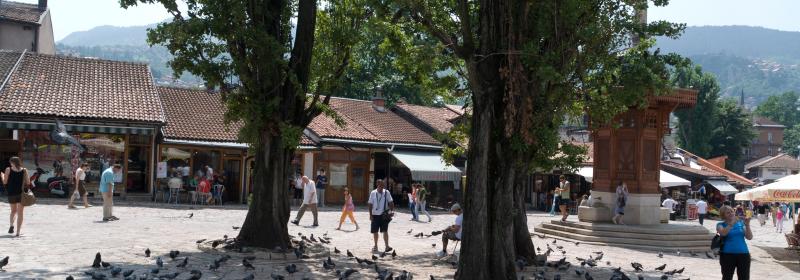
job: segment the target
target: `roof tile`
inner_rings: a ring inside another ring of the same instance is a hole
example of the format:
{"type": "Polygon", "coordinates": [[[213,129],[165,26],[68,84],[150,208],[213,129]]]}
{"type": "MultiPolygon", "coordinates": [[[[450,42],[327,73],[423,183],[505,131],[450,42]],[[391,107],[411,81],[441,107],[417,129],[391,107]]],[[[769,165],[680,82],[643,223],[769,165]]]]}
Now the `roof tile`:
{"type": "Polygon", "coordinates": [[[40,19],[42,14],[46,12],[46,10],[40,10],[37,4],[32,4],[9,1],[0,1],[0,19],[6,19],[25,22],[32,23],[38,23],[40,19]]]}
{"type": "Polygon", "coordinates": [[[163,128],[165,137],[172,139],[191,140],[201,140],[227,142],[236,142],[238,138],[238,133],[242,126],[241,122],[232,123],[228,125],[224,125],[224,116],[226,108],[219,94],[207,91],[173,87],[163,87],[159,86],[158,90],[160,98],[164,108],[167,123],[163,128]]]}
{"type": "Polygon", "coordinates": [[[447,107],[430,107],[407,104],[396,104],[396,108],[406,112],[409,114],[440,133],[448,132],[454,126],[450,121],[460,116],[460,114],[453,110],[447,107]]]}

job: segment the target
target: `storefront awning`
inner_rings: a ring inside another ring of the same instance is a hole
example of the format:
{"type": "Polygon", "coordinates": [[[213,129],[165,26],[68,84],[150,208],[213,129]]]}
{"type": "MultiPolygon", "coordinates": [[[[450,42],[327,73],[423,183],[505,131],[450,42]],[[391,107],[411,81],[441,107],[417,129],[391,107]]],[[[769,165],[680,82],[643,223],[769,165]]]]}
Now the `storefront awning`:
{"type": "Polygon", "coordinates": [[[711,185],[723,194],[726,195],[737,193],[738,193],[738,190],[728,183],[729,182],[718,180],[708,180],[707,183],[711,185]]]}
{"type": "Polygon", "coordinates": [[[391,151],[392,155],[410,169],[412,175],[412,179],[416,181],[453,181],[457,182],[461,179],[462,173],[457,167],[445,165],[439,153],[431,152],[405,151],[391,151]]]}
{"type": "MultiPolygon", "coordinates": [[[[68,132],[90,133],[109,134],[130,134],[149,135],[153,134],[154,128],[136,127],[106,126],[98,125],[66,124],[64,124],[68,132]]],[[[51,130],[55,128],[55,123],[27,122],[5,121],[0,121],[0,128],[27,130],[51,130]]]]}
{"type": "MultiPolygon", "coordinates": [[[[690,185],[689,181],[662,170],[660,170],[660,187],[665,188],[677,186],[690,185]]],[[[584,166],[579,168],[577,174],[583,177],[588,182],[592,182],[593,176],[593,167],[584,166]]]]}

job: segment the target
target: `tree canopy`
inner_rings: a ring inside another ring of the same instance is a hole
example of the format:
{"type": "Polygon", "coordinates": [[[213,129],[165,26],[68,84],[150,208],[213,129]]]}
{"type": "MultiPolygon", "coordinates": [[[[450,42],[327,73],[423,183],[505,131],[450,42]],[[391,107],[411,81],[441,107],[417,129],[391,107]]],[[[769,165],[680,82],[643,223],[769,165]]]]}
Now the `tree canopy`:
{"type": "Polygon", "coordinates": [[[734,169],[740,169],[742,164],[740,161],[744,151],[751,143],[756,134],[753,128],[752,118],[749,113],[739,106],[736,100],[730,99],[723,99],[718,102],[716,111],[715,124],[711,132],[710,144],[712,149],[710,153],[710,157],[724,156],[728,157],[726,165],[734,169]]]}
{"type": "Polygon", "coordinates": [[[758,106],[755,111],[755,114],[762,116],[789,127],[800,124],[800,102],[798,93],[791,91],[778,95],[770,96],[767,100],[758,106]]]}
{"type": "Polygon", "coordinates": [[[715,78],[712,74],[703,72],[701,66],[693,65],[694,66],[679,67],[675,68],[672,75],[673,82],[676,86],[684,88],[692,88],[698,90],[696,105],[692,108],[681,109],[674,112],[678,119],[678,123],[677,138],[679,146],[699,156],[707,158],[711,155],[712,147],[710,141],[714,135],[709,131],[713,131],[717,122],[717,105],[720,88],[715,78]]]}

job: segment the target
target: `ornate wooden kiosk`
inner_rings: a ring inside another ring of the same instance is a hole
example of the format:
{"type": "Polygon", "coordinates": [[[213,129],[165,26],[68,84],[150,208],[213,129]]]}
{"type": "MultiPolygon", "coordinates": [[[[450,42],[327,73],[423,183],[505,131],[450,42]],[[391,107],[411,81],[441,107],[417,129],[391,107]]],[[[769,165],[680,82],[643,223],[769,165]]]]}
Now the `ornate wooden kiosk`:
{"type": "Polygon", "coordinates": [[[657,224],[661,222],[661,214],[659,178],[663,136],[669,133],[669,116],[672,111],[680,107],[693,107],[696,103],[697,91],[689,89],[675,89],[672,94],[663,96],[652,96],[648,98],[648,106],[644,108],[633,108],[615,117],[611,123],[592,127],[594,150],[593,184],[591,194],[594,201],[593,207],[580,207],[579,212],[579,220],[589,222],[610,222],[615,205],[616,197],[615,190],[619,182],[623,181],[627,184],[630,195],[625,207],[624,223],[636,225],[657,224]]]}

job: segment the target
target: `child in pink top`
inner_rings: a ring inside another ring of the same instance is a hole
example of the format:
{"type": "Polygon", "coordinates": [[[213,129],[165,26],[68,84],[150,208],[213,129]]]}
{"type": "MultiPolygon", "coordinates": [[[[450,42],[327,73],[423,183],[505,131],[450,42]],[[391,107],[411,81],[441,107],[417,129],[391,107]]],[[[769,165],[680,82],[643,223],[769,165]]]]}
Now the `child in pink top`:
{"type": "Polygon", "coordinates": [[[342,212],[339,225],[337,230],[341,230],[341,226],[345,220],[347,216],[356,227],[358,231],[359,227],[354,217],[353,213],[355,208],[352,199],[351,195],[348,188],[344,188],[344,195],[345,201],[342,212]]]}

